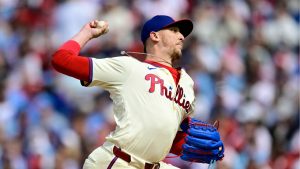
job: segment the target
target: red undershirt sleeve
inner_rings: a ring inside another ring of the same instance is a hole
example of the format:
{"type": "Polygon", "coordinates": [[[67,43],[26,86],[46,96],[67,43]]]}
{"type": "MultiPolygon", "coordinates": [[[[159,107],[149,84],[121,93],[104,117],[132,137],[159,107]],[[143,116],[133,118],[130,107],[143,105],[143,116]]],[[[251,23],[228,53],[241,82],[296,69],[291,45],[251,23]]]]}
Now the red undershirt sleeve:
{"type": "Polygon", "coordinates": [[[185,137],[188,135],[182,131],[178,131],[172,145],[170,152],[171,153],[178,155],[181,155],[182,153],[182,146],[185,142],[185,137]]]}
{"type": "Polygon", "coordinates": [[[53,68],[59,72],[75,78],[83,81],[90,82],[91,82],[92,78],[92,61],[91,59],[86,57],[78,56],[80,49],[80,45],[76,42],[72,40],[70,40],[65,43],[54,53],[52,58],[51,61],[53,68]]]}
{"type": "MultiPolygon", "coordinates": [[[[188,134],[182,131],[178,131],[173,142],[170,152],[171,153],[178,155],[181,155],[183,150],[182,145],[185,144],[185,138],[186,138],[188,134]]],[[[191,118],[189,115],[188,117],[187,117],[181,122],[181,126],[183,126],[188,127],[189,123],[189,122],[191,118]]]]}

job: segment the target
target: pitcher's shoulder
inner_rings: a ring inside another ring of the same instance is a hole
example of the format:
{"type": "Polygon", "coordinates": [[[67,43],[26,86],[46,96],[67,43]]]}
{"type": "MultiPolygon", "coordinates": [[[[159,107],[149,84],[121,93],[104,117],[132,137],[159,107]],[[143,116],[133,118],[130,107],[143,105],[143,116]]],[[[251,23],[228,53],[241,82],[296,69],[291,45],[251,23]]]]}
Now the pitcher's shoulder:
{"type": "Polygon", "coordinates": [[[133,57],[129,56],[115,56],[117,57],[113,57],[113,59],[120,60],[121,61],[130,63],[135,64],[139,64],[143,63],[143,62],[133,57]]]}
{"type": "Polygon", "coordinates": [[[182,78],[184,78],[186,82],[188,82],[192,84],[193,85],[194,85],[194,81],[191,76],[187,73],[185,69],[182,68],[181,70],[182,78]]]}

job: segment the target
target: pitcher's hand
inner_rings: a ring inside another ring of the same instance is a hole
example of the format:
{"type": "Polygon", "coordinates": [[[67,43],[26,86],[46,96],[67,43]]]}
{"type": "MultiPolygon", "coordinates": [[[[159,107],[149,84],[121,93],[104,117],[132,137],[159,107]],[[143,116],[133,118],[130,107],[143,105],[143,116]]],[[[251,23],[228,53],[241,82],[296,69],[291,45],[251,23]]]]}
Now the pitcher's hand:
{"type": "Polygon", "coordinates": [[[94,20],[92,21],[87,25],[85,25],[84,29],[89,29],[91,34],[92,39],[93,38],[96,38],[107,33],[109,30],[109,26],[107,22],[105,21],[94,20]]]}
{"type": "Polygon", "coordinates": [[[73,40],[77,42],[80,46],[81,48],[90,40],[94,38],[96,38],[108,32],[109,31],[109,27],[107,22],[103,21],[94,20],[84,25],[81,29],[71,40],[73,40]]]}

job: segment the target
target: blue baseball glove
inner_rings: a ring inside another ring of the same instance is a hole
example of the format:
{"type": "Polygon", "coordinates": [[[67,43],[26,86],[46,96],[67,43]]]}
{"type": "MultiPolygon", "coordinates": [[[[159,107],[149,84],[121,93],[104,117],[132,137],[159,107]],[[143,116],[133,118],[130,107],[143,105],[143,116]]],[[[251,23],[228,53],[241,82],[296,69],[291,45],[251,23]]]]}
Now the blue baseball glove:
{"type": "Polygon", "coordinates": [[[182,159],[186,161],[204,163],[211,163],[212,161],[216,161],[221,160],[224,156],[224,146],[222,141],[221,140],[220,135],[216,127],[210,124],[191,118],[188,118],[182,122],[181,125],[181,129],[188,135],[185,139],[185,144],[182,145],[183,151],[181,156],[181,160],[182,159]]]}

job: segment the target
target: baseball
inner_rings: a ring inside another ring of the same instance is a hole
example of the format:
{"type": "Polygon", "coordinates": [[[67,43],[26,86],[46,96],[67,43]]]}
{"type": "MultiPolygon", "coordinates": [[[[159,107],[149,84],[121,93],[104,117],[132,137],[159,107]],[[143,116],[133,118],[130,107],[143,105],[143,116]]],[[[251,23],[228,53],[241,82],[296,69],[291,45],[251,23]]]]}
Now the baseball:
{"type": "Polygon", "coordinates": [[[97,21],[97,27],[101,28],[105,26],[106,22],[105,24],[105,21],[97,21]]]}

